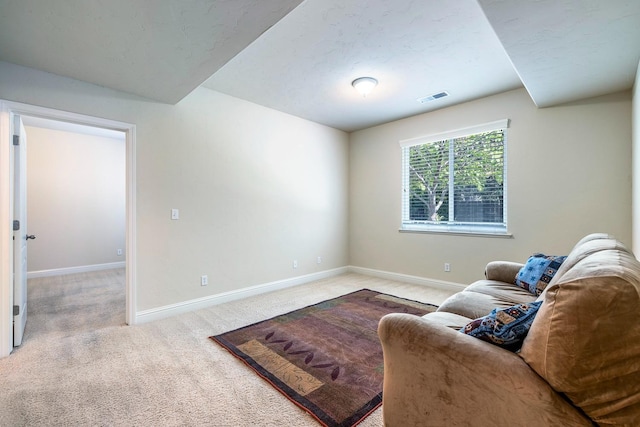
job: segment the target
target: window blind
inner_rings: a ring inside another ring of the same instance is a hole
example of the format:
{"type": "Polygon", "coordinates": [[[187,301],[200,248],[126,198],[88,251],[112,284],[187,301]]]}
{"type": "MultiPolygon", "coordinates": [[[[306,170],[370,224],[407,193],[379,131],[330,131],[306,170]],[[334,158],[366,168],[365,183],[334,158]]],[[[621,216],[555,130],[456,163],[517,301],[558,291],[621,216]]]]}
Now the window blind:
{"type": "Polygon", "coordinates": [[[505,164],[507,119],[487,124],[401,142],[403,164],[402,229],[491,233],[506,233],[506,169],[505,164]]]}

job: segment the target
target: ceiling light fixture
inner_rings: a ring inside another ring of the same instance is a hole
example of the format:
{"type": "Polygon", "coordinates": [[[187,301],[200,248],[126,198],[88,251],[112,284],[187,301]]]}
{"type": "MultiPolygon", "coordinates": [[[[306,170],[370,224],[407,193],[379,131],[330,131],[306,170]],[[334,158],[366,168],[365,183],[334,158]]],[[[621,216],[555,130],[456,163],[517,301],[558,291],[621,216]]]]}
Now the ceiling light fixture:
{"type": "Polygon", "coordinates": [[[369,77],[361,77],[353,80],[352,85],[364,98],[374,89],[378,82],[375,78],[369,77]]]}

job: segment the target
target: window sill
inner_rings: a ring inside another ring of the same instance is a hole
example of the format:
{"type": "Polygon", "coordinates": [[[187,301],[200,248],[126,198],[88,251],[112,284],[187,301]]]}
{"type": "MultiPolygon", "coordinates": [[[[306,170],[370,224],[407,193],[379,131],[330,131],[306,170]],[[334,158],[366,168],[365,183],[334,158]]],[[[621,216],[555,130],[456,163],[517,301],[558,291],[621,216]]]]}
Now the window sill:
{"type": "Polygon", "coordinates": [[[502,238],[509,239],[513,238],[513,234],[506,232],[502,232],[476,231],[478,232],[470,231],[440,230],[435,229],[419,228],[400,228],[398,232],[403,233],[430,234],[450,235],[459,236],[481,237],[496,238],[502,238]]]}

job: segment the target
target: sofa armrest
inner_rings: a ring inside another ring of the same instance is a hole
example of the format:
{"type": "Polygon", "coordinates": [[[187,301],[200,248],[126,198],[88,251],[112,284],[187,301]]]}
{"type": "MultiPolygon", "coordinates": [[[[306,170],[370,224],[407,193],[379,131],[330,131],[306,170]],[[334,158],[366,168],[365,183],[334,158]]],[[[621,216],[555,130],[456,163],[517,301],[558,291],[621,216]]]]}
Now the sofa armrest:
{"type": "Polygon", "coordinates": [[[485,277],[489,280],[494,280],[509,283],[514,283],[517,274],[524,264],[515,262],[505,261],[494,261],[488,263],[485,269],[485,277]]]}
{"type": "Polygon", "coordinates": [[[557,393],[516,354],[414,315],[404,314],[392,314],[382,317],[377,331],[383,347],[384,359],[383,413],[385,427],[426,425],[435,426],[479,426],[500,425],[521,426],[594,425],[589,420],[557,393]]]}

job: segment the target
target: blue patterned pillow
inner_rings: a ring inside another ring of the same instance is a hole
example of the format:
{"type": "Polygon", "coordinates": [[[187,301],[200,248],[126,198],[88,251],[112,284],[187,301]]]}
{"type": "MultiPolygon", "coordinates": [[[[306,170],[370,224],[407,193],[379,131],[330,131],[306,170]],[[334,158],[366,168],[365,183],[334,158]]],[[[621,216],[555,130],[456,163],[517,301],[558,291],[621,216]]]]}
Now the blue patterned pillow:
{"type": "Polygon", "coordinates": [[[561,265],[567,257],[565,256],[547,256],[543,254],[535,254],[529,258],[524,266],[520,270],[516,276],[515,283],[517,286],[521,287],[535,295],[540,295],[549,283],[561,265]]]}
{"type": "Polygon", "coordinates": [[[489,315],[474,320],[461,329],[460,332],[477,338],[499,346],[512,351],[515,351],[519,349],[533,322],[542,301],[519,304],[514,306],[502,309],[493,309],[489,315]]]}

